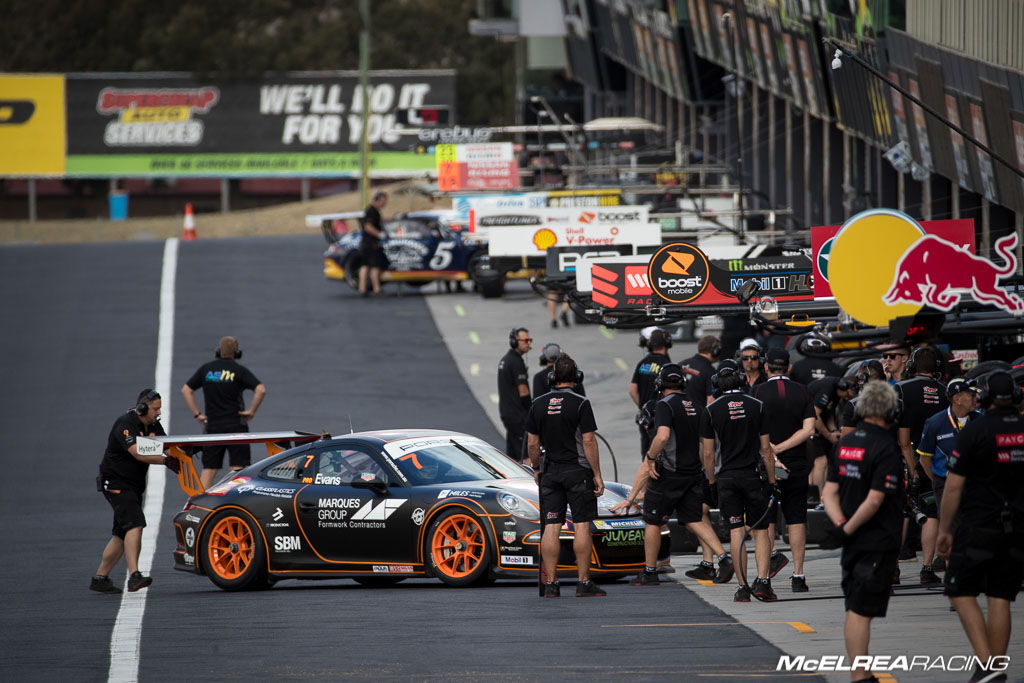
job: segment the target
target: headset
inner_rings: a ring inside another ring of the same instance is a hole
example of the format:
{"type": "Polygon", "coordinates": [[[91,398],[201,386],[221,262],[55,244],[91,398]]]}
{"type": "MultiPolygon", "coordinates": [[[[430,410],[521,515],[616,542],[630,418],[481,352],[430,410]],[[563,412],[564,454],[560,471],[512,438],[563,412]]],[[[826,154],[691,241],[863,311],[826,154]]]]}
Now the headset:
{"type": "Polygon", "coordinates": [[[747,346],[737,350],[735,359],[739,364],[741,361],[741,357],[744,351],[748,351],[756,348],[759,364],[763,369],[766,365],[765,351],[760,345],[754,346],[748,344],[747,346]]]}
{"type": "MultiPolygon", "coordinates": [[[[979,398],[979,403],[984,409],[988,409],[994,403],[994,399],[991,394],[989,382],[992,377],[997,374],[1005,374],[1009,376],[1009,373],[997,370],[977,378],[977,383],[979,398]]],[[[1013,387],[1011,395],[1011,402],[1018,405],[1024,398],[1024,392],[1018,384],[1010,376],[1013,387]]]]}
{"type": "Polygon", "coordinates": [[[885,377],[884,369],[879,361],[872,359],[863,363],[858,369],[855,375],[854,380],[858,387],[863,387],[871,378],[868,368],[872,368],[880,377],[880,379],[885,377]]]}
{"type": "Polygon", "coordinates": [[[935,362],[935,368],[931,376],[942,376],[944,361],[941,353],[934,346],[925,346],[923,347],[917,347],[913,349],[906,364],[904,372],[906,377],[912,377],[917,374],[917,368],[916,364],[919,360],[920,354],[925,353],[931,354],[935,362]]]}
{"type": "Polygon", "coordinates": [[[903,399],[898,396],[897,397],[895,404],[886,412],[885,421],[890,424],[895,425],[899,424],[903,415],[904,409],[903,399]]]}
{"type": "Polygon", "coordinates": [[[151,388],[147,388],[141,393],[137,403],[133,410],[141,417],[146,416],[149,411],[149,402],[154,401],[161,398],[160,394],[151,388]]]}
{"type": "Polygon", "coordinates": [[[721,356],[722,347],[721,343],[716,337],[716,339],[710,351],[712,358],[717,360],[721,356]]]}
{"type": "MultiPolygon", "coordinates": [[[[552,361],[550,365],[551,369],[547,372],[547,382],[549,390],[556,385],[554,367],[555,361],[552,361]]],[[[574,360],[572,360],[575,371],[573,383],[576,385],[582,384],[584,377],[584,373],[578,369],[574,360]]]]}
{"type": "Polygon", "coordinates": [[[719,389],[721,385],[721,381],[729,377],[736,376],[740,371],[731,364],[730,363],[729,365],[720,366],[716,373],[711,376],[710,380],[713,388],[715,389],[719,389]]]}
{"type": "Polygon", "coordinates": [[[670,388],[668,385],[672,385],[671,388],[676,388],[682,389],[685,386],[686,378],[680,366],[675,363],[669,363],[662,366],[654,382],[654,389],[656,394],[660,394],[665,388],[670,388]]]}
{"type": "Polygon", "coordinates": [[[837,380],[837,381],[835,386],[837,390],[847,391],[855,387],[854,383],[850,381],[845,378],[841,378],[837,380]]]}
{"type": "Polygon", "coordinates": [[[523,327],[515,327],[510,330],[509,335],[509,345],[511,349],[517,348],[518,342],[518,333],[521,331],[528,332],[528,329],[523,327]]]}
{"type": "MultiPolygon", "coordinates": [[[[234,359],[239,359],[243,356],[242,351],[239,346],[237,340],[235,340],[235,350],[233,356],[234,359]]],[[[214,354],[215,358],[221,358],[220,348],[219,346],[215,348],[215,352],[214,354]]]]}
{"type": "Polygon", "coordinates": [[[652,350],[655,348],[664,348],[667,350],[672,347],[673,341],[668,332],[661,328],[656,328],[651,331],[646,343],[648,350],[652,350]]]}

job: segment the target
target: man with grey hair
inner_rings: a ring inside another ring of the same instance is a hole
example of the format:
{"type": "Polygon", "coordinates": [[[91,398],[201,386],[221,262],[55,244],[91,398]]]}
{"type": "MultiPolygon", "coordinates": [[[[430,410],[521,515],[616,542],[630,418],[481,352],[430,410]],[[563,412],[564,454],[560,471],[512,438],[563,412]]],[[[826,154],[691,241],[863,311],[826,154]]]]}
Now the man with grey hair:
{"type": "MultiPolygon", "coordinates": [[[[868,654],[871,619],[886,616],[891,586],[897,567],[901,536],[902,509],[901,498],[902,461],[900,450],[890,430],[897,417],[897,394],[885,381],[873,380],[865,385],[857,400],[856,413],[859,420],[854,429],[842,438],[829,465],[827,480],[822,496],[826,513],[834,526],[821,548],[843,547],[841,563],[846,612],[844,635],[850,661],[868,654]]],[[[874,680],[870,670],[855,667],[851,672],[851,680],[874,680]]]]}

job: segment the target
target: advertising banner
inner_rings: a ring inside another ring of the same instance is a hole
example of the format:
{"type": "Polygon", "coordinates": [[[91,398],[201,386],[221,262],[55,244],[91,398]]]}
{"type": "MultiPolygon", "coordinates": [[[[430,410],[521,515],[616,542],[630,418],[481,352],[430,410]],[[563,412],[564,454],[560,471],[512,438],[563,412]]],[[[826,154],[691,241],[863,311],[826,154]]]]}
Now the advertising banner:
{"type": "Polygon", "coordinates": [[[595,209],[548,208],[527,210],[497,210],[477,215],[477,223],[488,228],[489,252],[490,256],[542,256],[551,247],[569,246],[602,247],[609,245],[653,246],[661,243],[661,228],[657,223],[648,223],[648,208],[644,206],[621,206],[595,209]]]}
{"type": "MultiPolygon", "coordinates": [[[[267,78],[251,82],[223,83],[183,76],[100,74],[74,74],[67,76],[67,174],[71,176],[342,176],[359,174],[363,102],[356,72],[307,72],[267,78]]],[[[371,72],[367,132],[372,147],[371,175],[383,177],[432,172],[434,159],[408,151],[413,139],[402,135],[397,112],[433,107],[454,108],[454,71],[371,72]]]]}
{"type": "Polygon", "coordinates": [[[457,213],[460,221],[469,225],[469,232],[480,233],[485,231],[478,223],[476,216],[484,211],[492,211],[497,209],[564,208],[611,206],[617,206],[622,204],[621,191],[616,189],[583,189],[579,190],[556,190],[552,191],[465,195],[456,195],[453,199],[453,208],[457,213]]]}
{"type": "Polygon", "coordinates": [[[438,181],[438,188],[442,191],[453,191],[469,189],[511,189],[519,186],[518,164],[511,142],[501,143],[459,144],[454,145],[446,144],[436,146],[436,154],[438,181]]]}
{"type": "Polygon", "coordinates": [[[63,175],[65,168],[64,76],[2,75],[0,79],[0,176],[32,176],[63,175]]]}

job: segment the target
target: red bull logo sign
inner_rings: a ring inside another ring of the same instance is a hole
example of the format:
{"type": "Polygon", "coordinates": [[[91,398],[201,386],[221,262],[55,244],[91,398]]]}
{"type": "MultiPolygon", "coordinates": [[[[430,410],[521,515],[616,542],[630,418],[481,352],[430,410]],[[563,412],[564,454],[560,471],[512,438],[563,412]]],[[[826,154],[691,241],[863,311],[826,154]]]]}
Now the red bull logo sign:
{"type": "Polygon", "coordinates": [[[895,210],[873,209],[856,215],[844,224],[835,237],[828,259],[829,283],[838,304],[854,318],[865,324],[883,326],[896,317],[915,315],[925,306],[948,312],[960,301],[962,294],[968,293],[978,302],[995,306],[1015,316],[1024,313],[1024,300],[1000,287],[999,282],[1016,272],[1017,262],[1014,252],[1019,236],[1011,234],[997,241],[994,246],[1003,263],[999,265],[972,253],[967,244],[959,244],[939,235],[929,234],[911,217],[895,210]]]}

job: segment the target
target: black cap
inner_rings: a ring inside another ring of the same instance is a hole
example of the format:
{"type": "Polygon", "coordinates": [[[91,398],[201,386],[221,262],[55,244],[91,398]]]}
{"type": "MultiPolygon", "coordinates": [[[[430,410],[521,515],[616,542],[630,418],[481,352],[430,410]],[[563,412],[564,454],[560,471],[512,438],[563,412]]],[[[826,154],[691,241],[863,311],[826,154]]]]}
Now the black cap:
{"type": "Polygon", "coordinates": [[[1005,372],[997,371],[990,375],[987,383],[989,396],[995,400],[1012,400],[1016,385],[1011,375],[1005,372]]]}
{"type": "Polygon", "coordinates": [[[766,360],[768,365],[788,367],[790,360],[790,355],[787,350],[773,347],[768,349],[766,353],[766,360]]]}
{"type": "Polygon", "coordinates": [[[951,398],[955,395],[962,392],[975,391],[975,386],[973,382],[964,378],[954,378],[947,385],[947,397],[951,398]]]}

